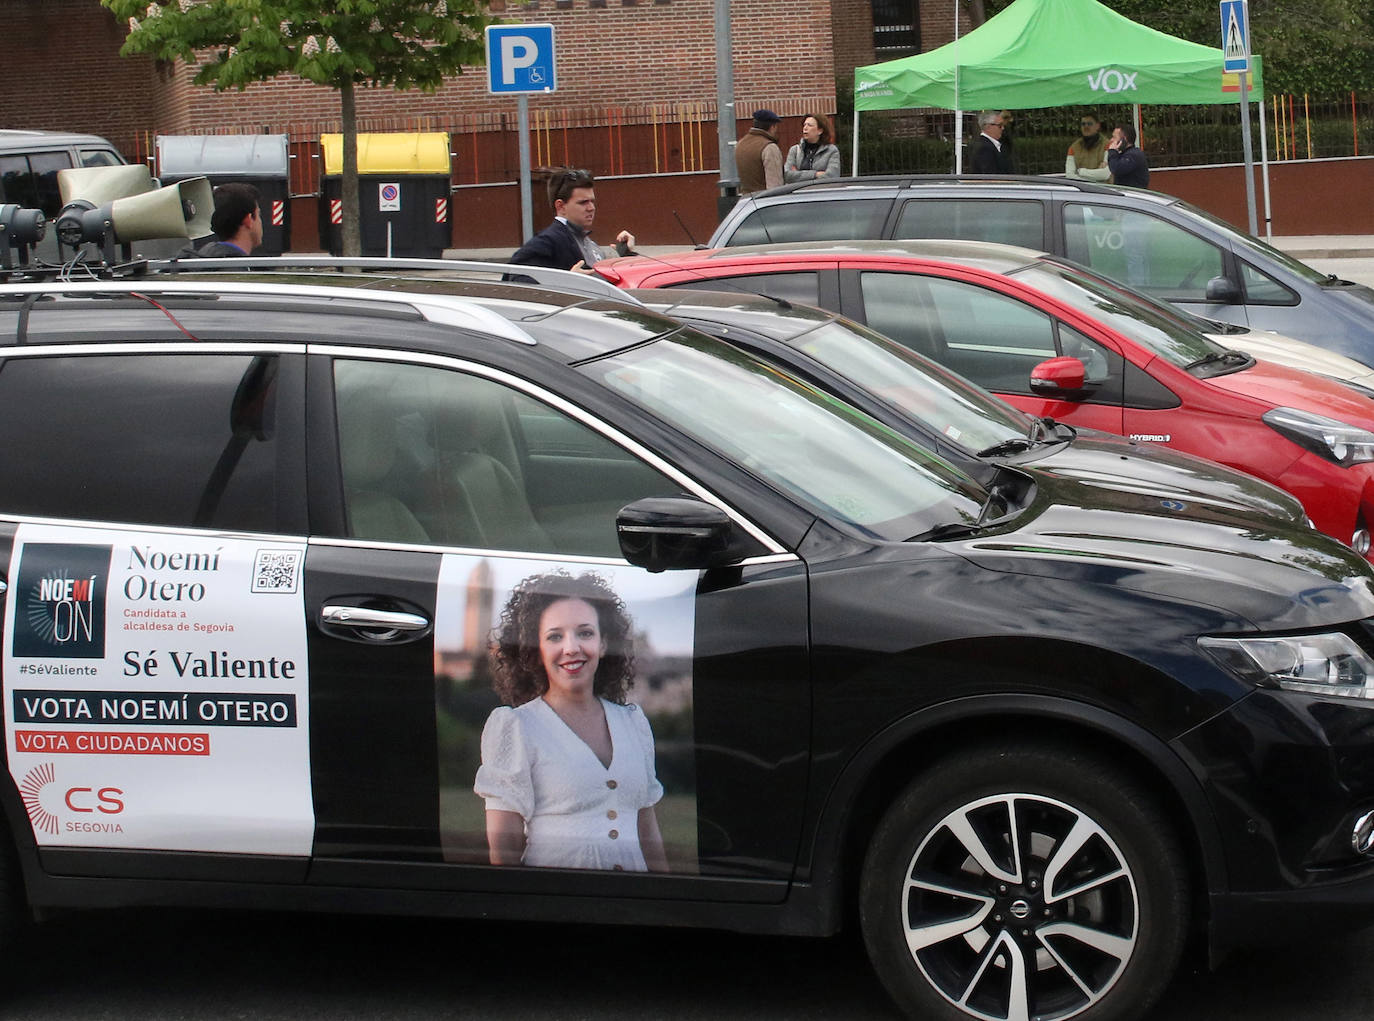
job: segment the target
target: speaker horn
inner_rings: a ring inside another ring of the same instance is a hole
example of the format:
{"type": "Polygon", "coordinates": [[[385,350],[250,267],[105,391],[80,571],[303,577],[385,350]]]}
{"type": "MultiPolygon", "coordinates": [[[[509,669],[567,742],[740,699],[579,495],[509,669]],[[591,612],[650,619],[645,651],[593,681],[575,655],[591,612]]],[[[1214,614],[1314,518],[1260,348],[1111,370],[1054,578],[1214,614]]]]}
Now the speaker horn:
{"type": "Polygon", "coordinates": [[[210,221],[213,210],[213,191],[206,177],[197,177],[142,194],[114,200],[111,204],[111,218],[116,238],[119,243],[162,238],[197,238],[211,233],[210,221]]]}
{"type": "Polygon", "coordinates": [[[149,169],[144,163],[103,167],[73,168],[59,170],[57,176],[60,196],[63,206],[78,200],[89,202],[93,207],[100,206],[117,199],[153,191],[154,185],[149,169]]]}
{"type": "Polygon", "coordinates": [[[61,212],[55,225],[59,240],[72,247],[88,242],[99,244],[114,243],[127,244],[134,241],[171,238],[196,238],[211,233],[210,221],[213,208],[213,192],[206,177],[185,180],[169,186],[107,201],[98,207],[91,198],[76,197],[61,212]]]}

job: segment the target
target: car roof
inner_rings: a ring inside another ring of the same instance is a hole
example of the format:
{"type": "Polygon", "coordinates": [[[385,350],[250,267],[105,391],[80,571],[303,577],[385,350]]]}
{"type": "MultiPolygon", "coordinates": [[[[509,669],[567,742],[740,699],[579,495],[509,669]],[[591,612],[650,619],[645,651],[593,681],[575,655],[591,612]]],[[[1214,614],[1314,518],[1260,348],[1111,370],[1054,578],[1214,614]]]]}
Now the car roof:
{"type": "MultiPolygon", "coordinates": [[[[631,256],[598,264],[598,271],[605,269],[612,280],[622,268],[649,269],[655,265],[685,272],[730,261],[795,259],[798,263],[849,258],[886,258],[919,259],[929,262],[957,264],[995,274],[1005,274],[1034,264],[1046,257],[1046,253],[1014,246],[978,241],[917,239],[795,242],[766,245],[744,245],[692,251],[659,256],[631,256]]],[[[779,262],[775,270],[785,272],[791,267],[779,262]]]]}
{"type": "Polygon", "coordinates": [[[113,147],[111,143],[103,137],[91,134],[38,130],[10,129],[0,129],[0,150],[28,150],[36,147],[69,145],[96,144],[113,147]]]}
{"type": "MultiPolygon", "coordinates": [[[[427,271],[398,268],[383,260],[355,260],[369,265],[371,272],[342,272],[305,260],[276,260],[203,260],[169,269],[165,263],[145,266],[142,273],[116,279],[75,281],[59,280],[0,283],[0,312],[5,312],[5,299],[50,298],[31,305],[13,328],[3,330],[5,342],[20,343],[62,335],[63,329],[49,316],[58,312],[93,320],[71,335],[89,340],[91,331],[109,326],[110,297],[126,297],[137,307],[176,309],[178,327],[186,309],[205,313],[202,322],[221,324],[223,313],[251,309],[259,313],[278,312],[293,323],[310,313],[411,320],[465,329],[537,349],[557,361],[575,361],[644,342],[679,328],[672,320],[650,312],[629,295],[592,278],[540,270],[545,278],[574,277],[571,288],[477,278],[459,263],[427,271]],[[262,270],[228,265],[241,262],[268,262],[272,268],[262,270]]],[[[502,273],[507,266],[482,263],[478,268],[488,276],[502,273]]]]}
{"type": "Polygon", "coordinates": [[[1054,190],[1102,196],[1138,196],[1148,202],[1167,204],[1177,201],[1176,197],[1144,189],[1068,179],[1059,176],[948,174],[925,175],[887,175],[814,179],[786,185],[740,198],[741,204],[766,202],[774,198],[805,192],[809,194],[866,189],[894,194],[900,191],[927,188],[993,188],[1017,190],[1054,190]]]}

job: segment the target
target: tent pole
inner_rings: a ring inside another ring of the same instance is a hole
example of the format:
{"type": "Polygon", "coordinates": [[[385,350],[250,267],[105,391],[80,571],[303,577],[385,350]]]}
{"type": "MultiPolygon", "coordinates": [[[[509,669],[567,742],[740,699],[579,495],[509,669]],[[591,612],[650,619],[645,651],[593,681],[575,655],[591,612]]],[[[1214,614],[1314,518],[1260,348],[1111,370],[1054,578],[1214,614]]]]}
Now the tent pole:
{"type": "Polygon", "coordinates": [[[856,106],[854,111],[852,140],[852,165],[851,176],[855,177],[859,176],[859,122],[860,112],[856,106]]]}
{"type": "Polygon", "coordinates": [[[1264,207],[1265,237],[1272,240],[1272,214],[1270,188],[1268,152],[1266,132],[1264,96],[1258,90],[1255,94],[1258,106],[1259,127],[1261,154],[1262,183],[1264,207]]]}
{"type": "Polygon", "coordinates": [[[1133,123],[1137,138],[1136,145],[1143,147],[1143,140],[1141,112],[1141,107],[1138,103],[1133,105],[1133,123]]]}
{"type": "Polygon", "coordinates": [[[956,176],[962,175],[962,158],[963,154],[962,145],[962,110],[955,110],[955,172],[956,176]]]}

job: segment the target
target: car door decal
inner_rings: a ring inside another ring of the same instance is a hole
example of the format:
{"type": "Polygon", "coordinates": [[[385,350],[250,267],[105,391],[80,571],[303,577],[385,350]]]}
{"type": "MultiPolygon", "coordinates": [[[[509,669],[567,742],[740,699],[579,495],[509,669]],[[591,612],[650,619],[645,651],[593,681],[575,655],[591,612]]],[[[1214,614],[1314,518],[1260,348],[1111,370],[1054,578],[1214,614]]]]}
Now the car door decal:
{"type": "Polygon", "coordinates": [[[624,565],[559,564],[536,559],[445,554],[440,574],[435,630],[435,672],[439,751],[441,832],[445,861],[475,864],[517,864],[624,871],[696,872],[698,862],[692,685],[697,572],[650,573],[624,565]],[[604,743],[600,753],[567,718],[569,700],[590,707],[604,743]]]}
{"type": "Polygon", "coordinates": [[[20,790],[39,844],[308,856],[314,829],[309,770],[308,665],[301,587],[305,543],[21,523],[16,534],[5,620],[5,725],[10,773],[20,790]]]}

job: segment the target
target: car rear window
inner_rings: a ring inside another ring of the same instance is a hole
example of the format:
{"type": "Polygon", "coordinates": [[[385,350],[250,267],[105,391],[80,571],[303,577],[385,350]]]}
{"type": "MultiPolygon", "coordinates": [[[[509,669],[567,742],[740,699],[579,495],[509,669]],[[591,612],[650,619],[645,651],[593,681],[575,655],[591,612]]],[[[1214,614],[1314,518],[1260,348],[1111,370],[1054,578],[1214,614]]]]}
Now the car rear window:
{"type": "Polygon", "coordinates": [[[826,241],[879,239],[892,201],[888,198],[828,201],[802,195],[791,201],[761,206],[748,216],[724,244],[730,246],[804,241],[826,241]]]}

